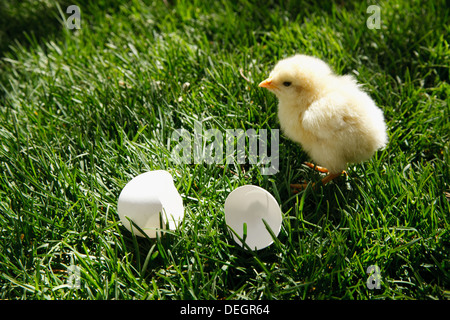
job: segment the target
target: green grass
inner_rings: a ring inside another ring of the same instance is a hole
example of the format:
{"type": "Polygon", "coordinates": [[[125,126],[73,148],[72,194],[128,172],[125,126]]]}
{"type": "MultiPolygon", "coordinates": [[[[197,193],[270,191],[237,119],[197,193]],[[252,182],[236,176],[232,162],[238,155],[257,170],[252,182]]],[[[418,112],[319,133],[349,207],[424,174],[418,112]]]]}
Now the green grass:
{"type": "Polygon", "coordinates": [[[81,7],[81,30],[64,29],[60,12],[65,12],[68,2],[39,1],[40,5],[1,4],[1,19],[8,28],[3,29],[0,68],[0,299],[450,299],[449,224],[450,160],[449,11],[444,1],[381,1],[381,30],[366,28],[368,2],[345,4],[328,2],[279,5],[258,1],[162,1],[146,2],[138,0],[116,2],[104,1],[72,1],[81,7]],[[338,73],[353,73],[384,111],[389,129],[389,145],[366,163],[350,165],[347,176],[316,191],[309,189],[296,195],[290,193],[289,183],[307,179],[318,180],[321,176],[302,165],[308,158],[299,146],[280,135],[280,172],[264,177],[257,165],[177,164],[169,154],[176,142],[169,140],[174,130],[184,128],[192,133],[195,121],[201,121],[204,129],[278,129],[276,98],[257,86],[278,59],[296,53],[312,54],[328,61],[338,73]],[[154,168],[170,170],[186,207],[186,216],[180,228],[156,240],[136,238],[120,224],[116,211],[119,192],[132,177],[154,168]],[[236,245],[227,230],[222,206],[229,193],[242,184],[257,184],[272,193],[281,205],[284,224],[276,242],[269,248],[252,253],[236,245]],[[366,269],[377,264],[381,274],[381,289],[368,290],[366,269]],[[80,288],[70,288],[68,268],[74,263],[80,269],[80,288]]]}

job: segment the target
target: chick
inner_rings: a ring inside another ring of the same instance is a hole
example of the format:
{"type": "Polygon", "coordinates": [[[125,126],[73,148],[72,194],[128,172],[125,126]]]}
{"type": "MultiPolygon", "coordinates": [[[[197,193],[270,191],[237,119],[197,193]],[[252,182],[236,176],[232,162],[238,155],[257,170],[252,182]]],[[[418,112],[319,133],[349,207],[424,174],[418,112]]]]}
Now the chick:
{"type": "MultiPolygon", "coordinates": [[[[268,79],[261,82],[258,86],[268,89],[276,95],[279,101],[278,108],[278,116],[282,130],[287,137],[300,144],[314,162],[322,167],[316,167],[310,163],[306,164],[328,174],[321,181],[323,185],[340,176],[347,167],[348,163],[357,163],[370,159],[377,150],[384,147],[388,141],[385,121],[382,111],[378,108],[368,94],[361,90],[360,86],[351,75],[340,76],[335,74],[325,62],[317,58],[305,55],[296,55],[280,61],[276,64],[268,79]]],[[[291,188],[298,189],[304,188],[305,184],[292,184],[291,188]]]]}

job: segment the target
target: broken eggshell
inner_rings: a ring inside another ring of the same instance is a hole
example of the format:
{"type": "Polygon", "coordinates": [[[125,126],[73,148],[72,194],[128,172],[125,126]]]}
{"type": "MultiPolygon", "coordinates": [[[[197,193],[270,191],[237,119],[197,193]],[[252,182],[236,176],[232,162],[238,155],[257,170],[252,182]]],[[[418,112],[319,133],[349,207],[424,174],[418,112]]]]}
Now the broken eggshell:
{"type": "Polygon", "coordinates": [[[233,190],[228,196],[225,202],[224,210],[226,224],[235,232],[232,232],[234,240],[242,246],[242,242],[239,238],[243,239],[250,249],[260,250],[272,244],[274,240],[263,221],[264,220],[277,237],[281,229],[282,221],[282,213],[277,201],[268,191],[260,187],[252,185],[244,185],[233,190]],[[244,229],[246,229],[246,235],[244,240],[244,229]]]}
{"type": "Polygon", "coordinates": [[[155,238],[159,230],[166,228],[167,223],[170,230],[175,230],[184,216],[184,209],[182,199],[175,186],[171,174],[164,170],[156,170],[144,173],[135,177],[127,183],[121,192],[118,201],[118,214],[122,223],[129,231],[133,230],[134,234],[143,237],[145,236],[128,220],[131,220],[151,238],[155,238]]]}

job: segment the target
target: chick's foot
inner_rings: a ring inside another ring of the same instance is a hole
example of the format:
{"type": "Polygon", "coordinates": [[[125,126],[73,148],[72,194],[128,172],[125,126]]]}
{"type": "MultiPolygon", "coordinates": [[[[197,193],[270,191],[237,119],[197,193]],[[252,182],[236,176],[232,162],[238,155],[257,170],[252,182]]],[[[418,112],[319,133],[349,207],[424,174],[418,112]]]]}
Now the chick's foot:
{"type": "Polygon", "coordinates": [[[338,177],[343,173],[344,173],[346,172],[341,172],[339,173],[330,173],[321,180],[322,184],[323,185],[327,184],[329,182],[338,177]]]}
{"type": "MultiPolygon", "coordinates": [[[[321,184],[324,185],[333,180],[337,178],[342,174],[346,174],[346,172],[344,171],[340,173],[329,173],[329,174],[320,180],[321,184]]],[[[305,189],[308,185],[308,183],[302,183],[298,184],[290,184],[291,190],[294,194],[299,192],[305,189]]],[[[318,184],[319,183],[312,183],[312,187],[315,188],[318,184]]]]}
{"type": "MultiPolygon", "coordinates": [[[[309,183],[302,183],[298,184],[290,184],[291,190],[291,192],[295,194],[307,188],[308,184],[309,183]]],[[[313,185],[314,187],[314,184],[313,185]]]]}

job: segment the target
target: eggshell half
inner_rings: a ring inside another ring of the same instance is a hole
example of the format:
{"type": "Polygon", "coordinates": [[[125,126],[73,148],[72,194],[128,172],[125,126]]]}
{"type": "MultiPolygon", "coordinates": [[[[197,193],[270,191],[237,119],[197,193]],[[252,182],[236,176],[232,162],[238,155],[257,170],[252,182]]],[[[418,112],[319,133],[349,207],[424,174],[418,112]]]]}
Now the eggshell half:
{"type": "Polygon", "coordinates": [[[246,234],[245,243],[252,249],[259,250],[265,248],[273,243],[273,239],[263,222],[263,218],[277,237],[281,229],[282,221],[282,215],[281,210],[275,198],[267,191],[260,187],[252,185],[244,185],[233,190],[226,199],[224,208],[225,214],[225,220],[227,224],[233,231],[239,235],[238,237],[232,232],[234,240],[239,244],[242,245],[240,238],[243,239],[244,233],[244,224],[246,224],[246,234]]]}
{"type": "MultiPolygon", "coordinates": [[[[118,201],[118,213],[120,220],[125,227],[131,231],[133,226],[127,218],[130,219],[146,233],[148,237],[155,238],[161,227],[165,229],[167,222],[170,230],[175,230],[184,216],[184,209],[182,199],[175,186],[171,174],[164,170],[155,170],[138,175],[128,182],[120,193],[118,201]]],[[[133,228],[133,231],[137,236],[145,237],[137,228],[133,228]]]]}

